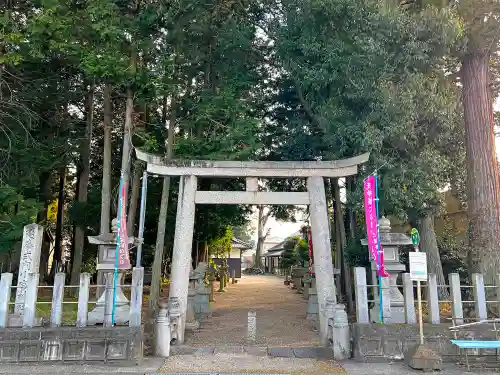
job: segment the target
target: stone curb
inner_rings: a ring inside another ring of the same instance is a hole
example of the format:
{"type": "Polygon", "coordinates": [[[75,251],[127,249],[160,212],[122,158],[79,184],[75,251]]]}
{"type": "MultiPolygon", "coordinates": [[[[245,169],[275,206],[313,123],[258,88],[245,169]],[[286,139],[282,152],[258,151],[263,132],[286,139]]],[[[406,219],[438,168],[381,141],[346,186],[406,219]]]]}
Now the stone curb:
{"type": "Polygon", "coordinates": [[[217,347],[202,347],[180,346],[173,346],[171,349],[171,355],[210,355],[222,353],[227,354],[232,354],[245,353],[254,356],[263,356],[287,358],[311,358],[329,360],[333,360],[333,352],[331,348],[317,347],[277,347],[255,346],[239,346],[217,347]]]}

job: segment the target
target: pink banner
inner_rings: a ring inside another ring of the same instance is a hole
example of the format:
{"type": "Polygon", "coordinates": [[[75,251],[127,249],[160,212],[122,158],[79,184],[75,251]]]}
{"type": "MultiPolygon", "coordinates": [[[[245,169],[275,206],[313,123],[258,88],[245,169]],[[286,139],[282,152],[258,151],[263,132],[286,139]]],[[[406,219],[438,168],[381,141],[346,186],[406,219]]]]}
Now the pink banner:
{"type": "Polygon", "coordinates": [[[377,275],[383,277],[387,277],[389,276],[384,267],[384,259],[382,245],[379,246],[379,241],[378,222],[376,202],[376,185],[375,176],[371,175],[364,182],[365,217],[366,222],[368,246],[371,258],[373,259],[377,267],[377,275]]]}
{"type": "Polygon", "coordinates": [[[118,269],[130,269],[131,265],[129,255],[128,236],[127,232],[126,211],[126,206],[127,198],[126,194],[127,190],[126,188],[126,184],[121,184],[122,190],[120,196],[120,209],[119,238],[118,265],[118,269]]]}

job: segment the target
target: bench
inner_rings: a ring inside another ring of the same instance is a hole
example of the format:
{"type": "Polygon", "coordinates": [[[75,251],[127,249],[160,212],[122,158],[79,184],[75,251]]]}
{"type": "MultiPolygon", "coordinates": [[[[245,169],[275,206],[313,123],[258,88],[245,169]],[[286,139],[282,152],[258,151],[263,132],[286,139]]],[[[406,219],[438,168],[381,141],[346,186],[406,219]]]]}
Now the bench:
{"type": "Polygon", "coordinates": [[[497,359],[498,357],[498,349],[500,349],[500,341],[494,341],[492,340],[488,341],[470,340],[450,340],[452,344],[456,345],[460,349],[464,349],[467,367],[467,371],[470,371],[470,366],[469,364],[467,350],[470,349],[496,349],[497,353],[497,359]]]}

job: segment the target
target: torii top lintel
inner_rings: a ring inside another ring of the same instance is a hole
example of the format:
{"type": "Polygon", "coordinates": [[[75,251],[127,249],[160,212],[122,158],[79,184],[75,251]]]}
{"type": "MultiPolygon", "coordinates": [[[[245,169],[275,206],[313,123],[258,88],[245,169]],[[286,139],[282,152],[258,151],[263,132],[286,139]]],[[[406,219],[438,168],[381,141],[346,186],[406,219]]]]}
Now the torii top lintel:
{"type": "Polygon", "coordinates": [[[186,175],[220,177],[257,177],[280,178],[307,177],[319,176],[322,177],[343,177],[357,174],[357,166],[368,161],[369,157],[369,153],[362,154],[351,158],[332,161],[222,161],[200,160],[173,160],[167,161],[164,156],[151,154],[136,149],[136,155],[138,159],[147,163],[147,171],[152,174],[168,176],[181,176],[186,175]]]}

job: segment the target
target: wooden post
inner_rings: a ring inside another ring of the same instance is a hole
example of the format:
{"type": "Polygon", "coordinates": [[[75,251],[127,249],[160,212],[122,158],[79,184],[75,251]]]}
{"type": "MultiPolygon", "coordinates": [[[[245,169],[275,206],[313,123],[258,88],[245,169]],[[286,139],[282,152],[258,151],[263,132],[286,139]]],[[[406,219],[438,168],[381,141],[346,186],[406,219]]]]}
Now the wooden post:
{"type": "Polygon", "coordinates": [[[12,286],[13,274],[11,273],[2,273],[0,283],[0,296],[3,298],[0,298],[0,328],[7,328],[8,324],[9,312],[9,304],[11,297],[11,290],[12,286]]]}
{"type": "Polygon", "coordinates": [[[23,320],[23,328],[29,328],[34,326],[36,317],[36,307],[39,277],[39,273],[29,273],[27,278],[26,293],[24,305],[23,320]]]}
{"type": "Polygon", "coordinates": [[[232,272],[232,276],[231,274],[232,278],[232,284],[235,284],[236,282],[235,278],[236,280],[235,273],[236,275],[236,270],[233,269],[232,272]]]}
{"type": "Polygon", "coordinates": [[[461,293],[460,286],[460,277],[458,273],[450,273],[449,278],[450,287],[452,302],[452,316],[456,325],[460,325],[463,324],[463,310],[461,293]]]}
{"type": "Polygon", "coordinates": [[[484,279],[483,274],[477,273],[472,274],[472,280],[474,292],[475,310],[476,318],[479,320],[483,320],[487,319],[486,297],[485,292],[484,279]]]}
{"type": "Polygon", "coordinates": [[[407,324],[416,324],[417,322],[415,307],[415,302],[414,293],[413,282],[410,277],[410,273],[403,273],[403,289],[405,309],[405,316],[407,324]]]}
{"type": "Polygon", "coordinates": [[[134,267],[132,275],[131,299],[130,300],[130,310],[129,327],[141,327],[142,294],[143,296],[143,282],[144,268],[140,267],[134,267]]]}
{"type": "Polygon", "coordinates": [[[440,313],[438,297],[438,293],[437,278],[435,274],[428,274],[428,285],[427,283],[428,289],[427,293],[428,301],[428,309],[429,313],[428,322],[432,324],[440,324],[440,313]]]}
{"type": "Polygon", "coordinates": [[[90,273],[81,273],[80,276],[79,291],[78,304],[77,321],[76,323],[77,327],[87,327],[88,311],[89,294],[90,278],[90,273]]]}
{"type": "Polygon", "coordinates": [[[369,324],[368,298],[367,289],[366,271],[364,267],[355,267],[354,275],[355,277],[355,287],[356,309],[356,319],[357,323],[364,324],[369,324]]]}
{"type": "Polygon", "coordinates": [[[60,327],[62,324],[63,301],[64,295],[65,277],[66,277],[65,273],[56,273],[54,280],[53,292],[52,299],[51,314],[50,321],[51,327],[60,327]]]}

